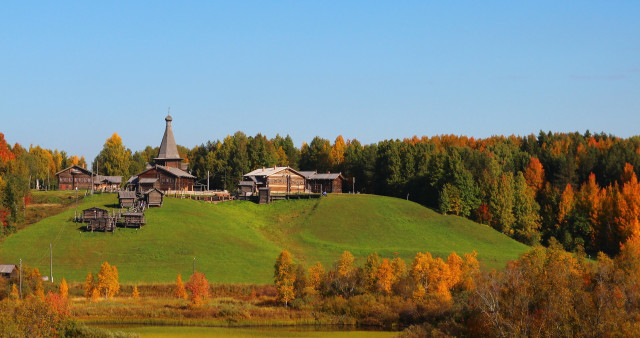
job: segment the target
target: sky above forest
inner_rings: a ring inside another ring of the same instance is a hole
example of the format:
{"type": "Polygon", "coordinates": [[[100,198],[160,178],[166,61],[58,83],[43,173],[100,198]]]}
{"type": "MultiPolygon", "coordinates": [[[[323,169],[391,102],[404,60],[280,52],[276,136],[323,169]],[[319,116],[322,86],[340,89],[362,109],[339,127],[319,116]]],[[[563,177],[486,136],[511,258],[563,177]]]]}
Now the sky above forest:
{"type": "Polygon", "coordinates": [[[637,135],[640,118],[640,1],[145,1],[30,2],[12,1],[3,3],[0,13],[0,130],[9,142],[61,150],[93,160],[108,137],[117,132],[132,151],[160,145],[169,106],[177,143],[189,148],[242,130],[248,135],[291,135],[297,147],[317,136],[333,140],[339,135],[365,143],[423,135],[456,134],[478,137],[538,134],[539,130],[559,132],[603,132],[623,137],[637,135]]]}

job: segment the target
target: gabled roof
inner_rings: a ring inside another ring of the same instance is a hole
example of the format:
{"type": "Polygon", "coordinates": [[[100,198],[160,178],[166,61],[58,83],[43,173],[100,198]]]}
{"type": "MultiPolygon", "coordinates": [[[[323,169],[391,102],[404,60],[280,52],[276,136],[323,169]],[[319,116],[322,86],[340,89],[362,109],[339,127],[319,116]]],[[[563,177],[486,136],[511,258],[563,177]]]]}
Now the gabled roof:
{"type": "Polygon", "coordinates": [[[340,174],[342,173],[325,173],[323,174],[315,174],[308,178],[308,179],[313,180],[334,180],[340,177],[343,179],[345,178],[340,174]]]}
{"type": "Polygon", "coordinates": [[[72,173],[77,173],[78,171],[82,173],[84,173],[88,175],[92,175],[94,174],[90,171],[77,165],[73,165],[73,166],[66,168],[54,174],[56,175],[56,176],[66,171],[72,170],[72,173]]]}
{"type": "Polygon", "coordinates": [[[151,184],[155,183],[158,179],[159,178],[141,178],[137,181],[141,184],[151,184]]]}
{"type": "Polygon", "coordinates": [[[254,170],[242,176],[249,177],[255,176],[260,177],[266,177],[271,176],[280,172],[287,169],[301,176],[303,176],[302,174],[292,168],[288,167],[271,167],[267,168],[263,168],[254,170]]]}
{"type": "Polygon", "coordinates": [[[172,118],[169,114],[165,119],[166,123],[165,133],[164,133],[159,150],[158,157],[155,159],[181,159],[178,152],[177,147],[173,133],[171,125],[172,118]]]}
{"type": "Polygon", "coordinates": [[[137,177],[149,171],[154,169],[159,170],[157,169],[162,170],[176,177],[187,178],[191,178],[195,179],[196,177],[192,175],[187,172],[177,168],[171,167],[167,167],[160,165],[155,165],[143,171],[137,175],[135,176],[137,177]]]}
{"type": "Polygon", "coordinates": [[[160,190],[154,187],[155,188],[152,188],[142,193],[145,195],[146,195],[155,190],[156,191],[160,193],[162,195],[164,195],[164,193],[160,190]]]}
{"type": "Polygon", "coordinates": [[[121,199],[127,199],[131,198],[135,199],[136,197],[136,193],[133,191],[119,191],[118,194],[118,198],[121,199]]]}
{"type": "Polygon", "coordinates": [[[98,175],[94,176],[94,183],[98,183],[105,182],[113,184],[121,184],[122,180],[122,176],[111,176],[98,175]]]}
{"type": "Polygon", "coordinates": [[[191,178],[195,179],[196,177],[183,170],[173,167],[167,167],[159,165],[157,165],[157,167],[174,175],[175,176],[185,178],[191,178]]]}
{"type": "Polygon", "coordinates": [[[8,274],[12,273],[15,268],[16,270],[16,265],[12,264],[0,264],[0,273],[4,274],[8,274]]]}
{"type": "Polygon", "coordinates": [[[308,179],[313,175],[317,173],[317,171],[299,171],[299,173],[307,179],[308,179]]]}
{"type": "Polygon", "coordinates": [[[99,208],[97,207],[91,207],[93,208],[84,209],[83,212],[86,211],[93,211],[91,210],[98,211],[103,211],[108,212],[108,210],[99,208]]]}
{"type": "Polygon", "coordinates": [[[138,180],[138,176],[134,175],[135,176],[132,176],[128,179],[126,183],[127,185],[132,184],[137,184],[138,180]]]}

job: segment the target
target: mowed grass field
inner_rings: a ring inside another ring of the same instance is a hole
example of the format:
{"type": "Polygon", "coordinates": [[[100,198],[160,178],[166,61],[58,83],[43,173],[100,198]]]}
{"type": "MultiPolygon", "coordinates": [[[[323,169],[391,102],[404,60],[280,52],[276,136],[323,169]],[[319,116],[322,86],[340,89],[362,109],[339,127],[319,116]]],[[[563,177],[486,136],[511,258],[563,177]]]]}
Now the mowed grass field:
{"type": "MultiPolygon", "coordinates": [[[[71,222],[75,209],[70,209],[32,225],[5,239],[0,245],[0,263],[17,263],[21,257],[24,263],[39,268],[43,275],[49,275],[49,242],[53,245],[53,276],[58,282],[61,277],[73,282],[82,282],[89,271],[98,272],[101,264],[105,261],[118,267],[121,283],[165,283],[174,281],[179,272],[186,281],[192,270],[194,256],[197,270],[204,272],[210,281],[230,283],[272,283],[274,259],[285,248],[292,252],[295,261],[307,267],[319,260],[328,269],[345,249],[351,251],[362,265],[367,255],[375,251],[382,257],[392,257],[397,254],[410,264],[416,252],[428,251],[445,259],[453,250],[459,254],[477,251],[479,260],[487,268],[502,268],[507,261],[515,259],[529,248],[488,227],[456,216],[445,216],[412,202],[383,196],[342,194],[319,199],[280,201],[267,205],[258,205],[251,202],[237,201],[214,204],[184,199],[166,198],[163,207],[146,211],[147,225],[141,229],[118,229],[115,233],[85,232],[81,230],[82,225],[71,222]]],[[[102,194],[84,198],[80,203],[79,210],[95,206],[116,209],[117,194],[102,194]]]]}

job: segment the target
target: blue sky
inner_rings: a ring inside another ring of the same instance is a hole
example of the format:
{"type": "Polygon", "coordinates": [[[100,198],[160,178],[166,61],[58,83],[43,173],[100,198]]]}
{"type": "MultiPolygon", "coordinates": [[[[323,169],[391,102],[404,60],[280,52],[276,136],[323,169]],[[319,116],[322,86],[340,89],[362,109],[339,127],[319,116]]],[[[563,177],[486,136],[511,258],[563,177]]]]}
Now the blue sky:
{"type": "Polygon", "coordinates": [[[259,132],[269,136],[290,134],[298,146],[316,135],[333,140],[339,135],[369,144],[383,139],[442,134],[460,134],[482,138],[497,134],[536,135],[540,130],[605,132],[624,137],[637,135],[640,118],[640,2],[636,1],[416,1],[285,1],[172,2],[156,1],[4,2],[0,11],[0,129],[9,143],[36,144],[93,159],[111,133],[119,132],[126,146],[135,151],[161,142],[167,110],[170,106],[177,143],[190,147],[242,130],[250,136],[259,132]]]}

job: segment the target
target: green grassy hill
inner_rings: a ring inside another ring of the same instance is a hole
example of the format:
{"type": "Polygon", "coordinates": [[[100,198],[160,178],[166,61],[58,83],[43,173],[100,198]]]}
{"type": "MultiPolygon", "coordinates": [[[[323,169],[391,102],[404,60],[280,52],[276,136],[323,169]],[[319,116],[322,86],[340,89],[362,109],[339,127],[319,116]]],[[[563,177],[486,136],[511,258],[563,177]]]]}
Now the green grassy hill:
{"type": "MultiPolygon", "coordinates": [[[[45,219],[5,239],[0,246],[0,263],[17,263],[20,257],[28,265],[38,267],[43,274],[49,274],[49,243],[53,243],[54,279],[58,280],[62,277],[75,282],[83,281],[88,271],[97,272],[101,263],[106,261],[118,267],[121,282],[173,282],[177,273],[188,279],[192,269],[193,260],[196,256],[196,269],[205,273],[211,282],[271,283],[276,255],[285,248],[292,252],[296,261],[308,266],[319,260],[328,268],[345,249],[351,251],[362,263],[368,254],[377,251],[381,257],[392,257],[396,253],[410,263],[416,252],[427,251],[444,258],[454,251],[460,254],[477,250],[479,261],[489,268],[501,268],[509,260],[514,259],[529,248],[486,226],[455,216],[444,216],[413,202],[381,196],[344,194],[313,200],[279,201],[266,206],[242,201],[227,202],[215,205],[197,201],[166,198],[163,207],[149,210],[146,214],[148,225],[141,229],[119,229],[114,233],[88,233],[80,230],[81,225],[70,221],[74,213],[74,208],[45,219]]],[[[79,210],[95,206],[114,208],[118,197],[113,193],[84,198],[80,203],[79,210]]]]}

